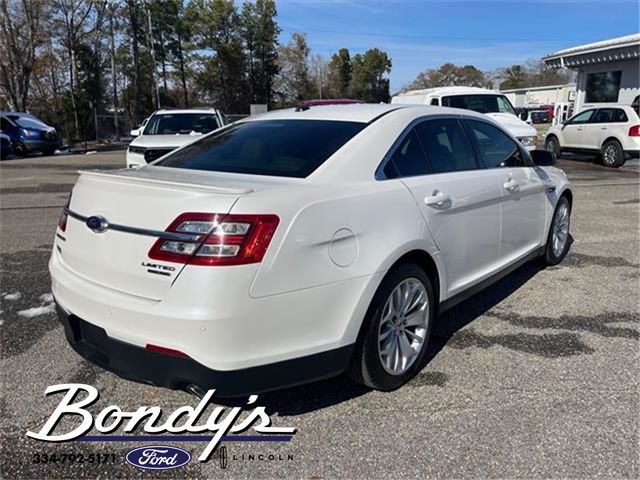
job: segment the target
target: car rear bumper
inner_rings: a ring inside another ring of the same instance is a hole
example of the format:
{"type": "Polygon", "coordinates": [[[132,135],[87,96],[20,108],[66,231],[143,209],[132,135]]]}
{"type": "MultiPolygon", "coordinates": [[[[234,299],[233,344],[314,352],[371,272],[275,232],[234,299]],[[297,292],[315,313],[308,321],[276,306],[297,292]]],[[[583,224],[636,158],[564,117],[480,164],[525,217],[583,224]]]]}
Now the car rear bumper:
{"type": "Polygon", "coordinates": [[[351,355],[353,344],[332,350],[302,357],[254,367],[228,371],[213,370],[188,357],[180,357],[152,351],[109,337],[104,329],[85,321],[74,315],[70,314],[57,305],[58,316],[64,327],[66,337],[71,347],[83,358],[123,378],[156,386],[174,389],[184,389],[193,384],[204,390],[215,389],[218,396],[242,396],[297,385],[338,375],[346,369],[351,355]]]}
{"type": "MultiPolygon", "coordinates": [[[[326,285],[258,298],[251,297],[248,291],[257,269],[256,265],[239,266],[232,269],[211,269],[204,267],[186,267],[161,300],[150,300],[104,286],[71,269],[62,258],[64,243],[57,240],[49,265],[52,281],[52,291],[57,303],[66,313],[100,329],[103,337],[128,347],[147,356],[146,345],[150,344],[184,353],[200,369],[216,372],[237,372],[270,365],[285,365],[290,361],[308,357],[326,361],[325,354],[354,344],[371,297],[384,273],[347,280],[326,285]]],[[[198,378],[183,378],[171,373],[167,379],[150,378],[145,372],[141,375],[113,365],[117,360],[110,360],[104,367],[126,377],[178,389],[186,381],[196,382],[198,378]]],[[[347,367],[345,362],[339,369],[334,366],[319,371],[305,364],[299,376],[292,380],[283,380],[282,384],[292,384],[332,375],[347,367]]],[[[116,349],[106,356],[120,355],[121,349],[116,349]]],[[[123,365],[138,363],[128,360],[123,365]]]]}

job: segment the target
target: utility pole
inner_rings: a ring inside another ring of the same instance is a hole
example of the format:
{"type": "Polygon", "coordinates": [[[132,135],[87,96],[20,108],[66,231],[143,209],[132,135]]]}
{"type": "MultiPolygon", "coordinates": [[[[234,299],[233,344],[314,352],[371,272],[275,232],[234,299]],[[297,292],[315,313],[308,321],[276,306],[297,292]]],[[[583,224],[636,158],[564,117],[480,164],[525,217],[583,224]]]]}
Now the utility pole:
{"type": "Polygon", "coordinates": [[[114,31],[113,22],[113,17],[115,13],[115,5],[111,3],[110,8],[109,20],[110,42],[111,70],[112,76],[112,83],[113,105],[114,112],[113,113],[115,135],[117,140],[119,138],[119,106],[117,90],[117,76],[116,72],[115,49],[114,31]]]}
{"type": "Polygon", "coordinates": [[[152,90],[152,97],[155,91],[156,106],[158,109],[161,107],[160,103],[160,99],[159,90],[156,79],[156,72],[155,55],[153,43],[153,34],[152,27],[151,10],[149,0],[145,0],[145,6],[147,11],[148,27],[148,39],[152,65],[152,71],[151,69],[153,87],[152,90]]]}

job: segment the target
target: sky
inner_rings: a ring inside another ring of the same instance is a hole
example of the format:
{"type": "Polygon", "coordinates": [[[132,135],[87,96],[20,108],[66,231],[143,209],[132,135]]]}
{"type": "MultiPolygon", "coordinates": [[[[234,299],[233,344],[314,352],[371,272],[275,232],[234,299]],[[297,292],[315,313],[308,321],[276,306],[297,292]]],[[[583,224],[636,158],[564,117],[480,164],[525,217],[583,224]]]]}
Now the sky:
{"type": "Polygon", "coordinates": [[[306,32],[312,52],[329,56],[340,48],[347,47],[352,55],[376,47],[388,53],[393,65],[390,76],[391,92],[396,91],[414,79],[419,72],[449,62],[461,65],[471,64],[484,70],[516,64],[569,47],[640,32],[640,5],[638,0],[542,0],[532,1],[510,0],[277,0],[278,22],[282,30],[280,42],[287,42],[293,32],[306,32]]]}

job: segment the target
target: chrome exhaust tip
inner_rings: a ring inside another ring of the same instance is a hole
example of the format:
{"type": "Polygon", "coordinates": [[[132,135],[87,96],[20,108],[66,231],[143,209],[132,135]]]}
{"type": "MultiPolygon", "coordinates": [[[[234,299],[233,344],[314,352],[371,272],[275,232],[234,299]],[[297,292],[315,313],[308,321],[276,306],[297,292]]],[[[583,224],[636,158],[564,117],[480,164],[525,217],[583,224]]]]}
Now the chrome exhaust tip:
{"type": "Polygon", "coordinates": [[[186,391],[194,395],[200,399],[201,399],[206,395],[207,391],[208,390],[206,390],[200,386],[195,384],[190,384],[186,386],[186,391]]]}

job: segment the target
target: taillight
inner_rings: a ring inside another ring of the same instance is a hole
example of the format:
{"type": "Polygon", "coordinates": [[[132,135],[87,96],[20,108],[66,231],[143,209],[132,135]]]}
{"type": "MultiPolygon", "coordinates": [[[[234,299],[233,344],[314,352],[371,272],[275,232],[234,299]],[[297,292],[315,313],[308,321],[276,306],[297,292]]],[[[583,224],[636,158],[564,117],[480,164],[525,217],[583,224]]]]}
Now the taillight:
{"type": "Polygon", "coordinates": [[[255,215],[233,214],[224,215],[203,213],[185,213],[176,218],[166,230],[166,232],[191,235],[191,238],[179,239],[171,239],[161,238],[156,241],[147,255],[152,259],[178,263],[207,266],[237,265],[258,263],[262,260],[279,222],[277,215],[255,215]]]}
{"type": "Polygon", "coordinates": [[[59,219],[58,228],[63,232],[67,231],[66,230],[67,220],[68,216],[66,212],[65,213],[65,209],[69,208],[71,199],[71,195],[70,195],[64,208],[59,219]]]}
{"type": "Polygon", "coordinates": [[[632,137],[639,137],[640,135],[640,125],[636,125],[631,127],[630,127],[628,135],[632,137]]]}

